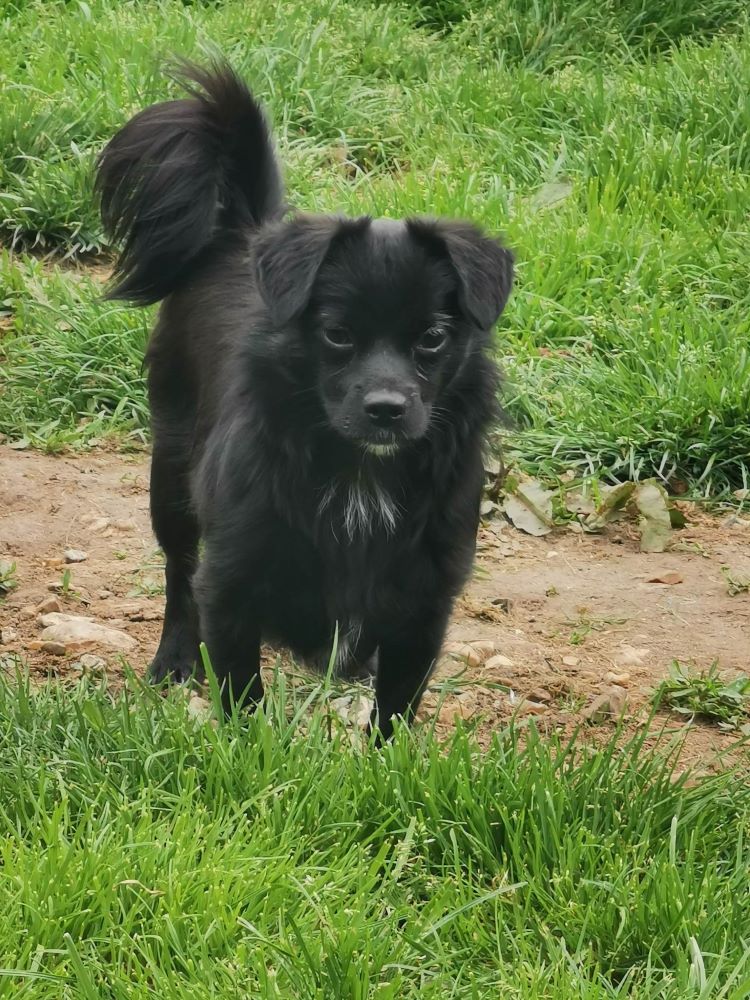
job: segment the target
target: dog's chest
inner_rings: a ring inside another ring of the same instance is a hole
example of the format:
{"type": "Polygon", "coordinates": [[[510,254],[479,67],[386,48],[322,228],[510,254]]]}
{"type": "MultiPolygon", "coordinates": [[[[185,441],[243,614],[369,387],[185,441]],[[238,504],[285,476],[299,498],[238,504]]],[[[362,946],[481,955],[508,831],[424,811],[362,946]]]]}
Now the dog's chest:
{"type": "Polygon", "coordinates": [[[395,535],[403,513],[401,505],[394,495],[395,490],[388,484],[371,477],[357,476],[356,477],[335,479],[321,491],[315,515],[319,536],[331,535],[338,543],[361,544],[378,537],[387,538],[395,535]]]}

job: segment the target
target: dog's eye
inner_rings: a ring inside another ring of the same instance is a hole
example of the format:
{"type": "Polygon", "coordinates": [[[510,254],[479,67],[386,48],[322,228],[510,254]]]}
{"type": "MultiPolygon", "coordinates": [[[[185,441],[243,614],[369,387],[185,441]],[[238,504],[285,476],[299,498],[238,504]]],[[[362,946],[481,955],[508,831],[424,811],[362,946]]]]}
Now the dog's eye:
{"type": "Polygon", "coordinates": [[[438,327],[436,327],[427,331],[420,337],[415,346],[419,352],[427,354],[433,354],[438,352],[444,348],[448,341],[448,335],[446,331],[438,327]]]}
{"type": "Polygon", "coordinates": [[[347,351],[352,349],[354,345],[351,336],[344,328],[325,328],[323,334],[323,338],[327,346],[339,351],[347,351]]]}

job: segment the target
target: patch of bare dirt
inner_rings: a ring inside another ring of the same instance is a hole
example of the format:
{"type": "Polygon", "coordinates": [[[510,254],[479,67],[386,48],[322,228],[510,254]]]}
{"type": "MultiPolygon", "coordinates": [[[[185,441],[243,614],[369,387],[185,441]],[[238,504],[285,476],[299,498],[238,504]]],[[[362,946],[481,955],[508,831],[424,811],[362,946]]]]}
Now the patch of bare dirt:
{"type": "MultiPolygon", "coordinates": [[[[739,578],[750,578],[750,523],[738,518],[713,519],[687,504],[688,526],[675,534],[676,545],[666,554],[642,554],[627,525],[614,525],[604,535],[577,535],[563,529],[543,538],[532,538],[498,522],[481,531],[476,573],[457,607],[445,652],[419,715],[434,718],[439,732],[450,728],[456,715],[475,721],[481,737],[513,720],[533,719],[541,729],[570,731],[583,722],[605,734],[622,713],[634,726],[644,719],[653,690],[675,659],[706,669],[715,659],[729,676],[747,671],[750,645],[750,596],[730,596],[722,566],[739,578]]],[[[138,672],[144,671],[157,645],[164,603],[162,566],[148,522],[148,456],[103,453],[54,457],[0,447],[0,560],[15,562],[18,585],[0,605],[1,657],[20,654],[35,674],[69,677],[102,657],[115,679],[125,657],[138,672]],[[59,614],[84,616],[135,641],[118,649],[95,642],[61,642],[42,638],[51,622],[60,627],[59,614]]],[[[699,722],[688,727],[685,757],[703,764],[736,745],[736,737],[699,722]]],[[[657,724],[676,734],[686,725],[679,717],[661,715],[657,724]]]]}

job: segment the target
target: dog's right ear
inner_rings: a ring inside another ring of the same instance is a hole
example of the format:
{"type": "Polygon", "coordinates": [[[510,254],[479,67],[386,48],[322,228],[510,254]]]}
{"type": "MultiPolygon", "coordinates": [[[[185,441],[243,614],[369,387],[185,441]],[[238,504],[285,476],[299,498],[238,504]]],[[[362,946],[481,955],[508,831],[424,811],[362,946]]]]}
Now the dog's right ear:
{"type": "Polygon", "coordinates": [[[317,216],[300,216],[286,222],[281,222],[266,228],[259,234],[255,247],[255,274],[258,288],[276,326],[283,326],[300,315],[309,303],[315,278],[334,240],[348,229],[346,222],[340,218],[317,216]]]}

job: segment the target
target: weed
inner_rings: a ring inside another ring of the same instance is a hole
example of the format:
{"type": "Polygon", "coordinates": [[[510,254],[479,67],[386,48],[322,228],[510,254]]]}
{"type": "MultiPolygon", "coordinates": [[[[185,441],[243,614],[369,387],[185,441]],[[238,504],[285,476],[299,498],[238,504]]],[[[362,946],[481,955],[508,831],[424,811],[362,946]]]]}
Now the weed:
{"type": "Polygon", "coordinates": [[[717,722],[721,728],[733,729],[741,726],[750,733],[750,678],[741,674],[731,681],[725,681],[719,674],[718,665],[715,661],[708,670],[696,673],[674,660],[670,667],[670,676],[660,684],[654,695],[654,704],[665,705],[674,711],[692,718],[698,716],[717,722]]]}
{"type": "Polygon", "coordinates": [[[626,625],[627,619],[622,618],[590,616],[587,612],[581,611],[579,619],[569,620],[566,624],[573,627],[569,638],[569,644],[576,646],[583,644],[588,636],[593,632],[603,631],[610,626],[626,625]]]}
{"type": "Polygon", "coordinates": [[[18,586],[17,569],[15,562],[0,561],[0,600],[18,586]]]}

